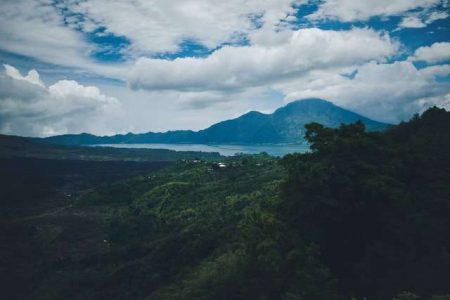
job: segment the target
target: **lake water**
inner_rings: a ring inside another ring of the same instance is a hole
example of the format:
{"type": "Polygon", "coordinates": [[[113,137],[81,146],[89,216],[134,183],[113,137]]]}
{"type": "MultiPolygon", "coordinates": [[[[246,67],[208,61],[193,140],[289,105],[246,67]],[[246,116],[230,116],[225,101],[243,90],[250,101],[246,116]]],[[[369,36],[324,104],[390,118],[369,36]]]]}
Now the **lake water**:
{"type": "Polygon", "coordinates": [[[130,148],[166,149],[178,151],[191,151],[214,152],[218,152],[222,155],[227,156],[231,156],[237,153],[254,154],[265,152],[273,156],[283,156],[290,153],[299,152],[305,152],[309,150],[308,145],[280,145],[276,144],[270,145],[222,145],[216,144],[212,145],[198,144],[102,144],[100,145],[94,145],[101,147],[130,148]]]}

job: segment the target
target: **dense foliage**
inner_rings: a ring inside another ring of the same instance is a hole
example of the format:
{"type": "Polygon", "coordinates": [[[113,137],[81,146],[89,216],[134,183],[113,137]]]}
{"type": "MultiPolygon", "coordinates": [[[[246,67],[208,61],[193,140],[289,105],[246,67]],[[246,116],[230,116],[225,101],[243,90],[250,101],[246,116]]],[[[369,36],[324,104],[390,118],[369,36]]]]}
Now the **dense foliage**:
{"type": "Polygon", "coordinates": [[[280,206],[280,216],[289,230],[289,235],[294,242],[293,248],[301,248],[313,242],[320,250],[322,263],[328,267],[337,284],[337,290],[344,300],[352,296],[379,299],[388,299],[398,292],[406,290],[428,297],[433,293],[449,293],[450,286],[450,113],[438,108],[431,108],[420,117],[416,115],[409,123],[403,123],[384,133],[366,133],[362,123],[343,125],[338,129],[329,129],[317,124],[308,124],[306,136],[311,144],[312,152],[307,154],[288,155],[283,160],[283,165],[287,168],[288,178],[283,187],[283,201],[280,206]]]}
{"type": "Polygon", "coordinates": [[[306,126],[306,138],[312,147],[309,153],[288,155],[281,159],[264,155],[242,155],[219,160],[182,160],[157,172],[104,185],[87,193],[61,212],[25,219],[21,224],[32,242],[37,272],[43,276],[33,279],[28,299],[299,299],[307,300],[374,299],[411,300],[415,299],[450,300],[450,139],[450,113],[433,107],[423,114],[384,132],[367,132],[363,123],[358,122],[332,129],[313,122],[306,126]]]}

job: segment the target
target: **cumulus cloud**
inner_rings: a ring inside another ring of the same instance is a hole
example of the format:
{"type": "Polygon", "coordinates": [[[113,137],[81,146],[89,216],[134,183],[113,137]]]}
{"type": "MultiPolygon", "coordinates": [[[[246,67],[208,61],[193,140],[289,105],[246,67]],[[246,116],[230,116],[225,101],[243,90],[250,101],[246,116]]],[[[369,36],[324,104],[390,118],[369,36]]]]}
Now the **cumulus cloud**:
{"type": "Polygon", "coordinates": [[[24,77],[17,69],[9,65],[5,65],[5,71],[0,76],[0,132],[6,134],[16,134],[30,136],[43,136],[73,132],[81,132],[85,131],[99,133],[111,133],[112,128],[108,128],[108,124],[103,124],[104,118],[119,113],[120,104],[117,99],[103,95],[97,87],[91,86],[83,86],[75,81],[67,80],[61,80],[47,88],[40,79],[37,71],[32,70],[24,77]]]}
{"type": "Polygon", "coordinates": [[[375,1],[371,0],[361,0],[357,1],[353,0],[325,0],[320,5],[318,10],[308,17],[313,20],[322,19],[332,19],[347,22],[368,20],[372,17],[377,16],[385,17],[390,16],[397,16],[409,11],[417,9],[427,9],[444,3],[446,1],[440,0],[379,0],[375,1]]]}
{"type": "Polygon", "coordinates": [[[224,47],[216,51],[206,58],[178,58],[172,61],[158,59],[142,58],[138,60],[130,73],[129,84],[134,89],[194,91],[201,90],[237,90],[250,87],[255,87],[299,76],[312,70],[349,66],[363,63],[369,60],[383,60],[397,52],[399,45],[386,34],[381,34],[369,29],[353,29],[349,31],[335,31],[310,28],[281,33],[282,37],[275,42],[271,41],[265,41],[244,47],[224,47]]]}
{"type": "Polygon", "coordinates": [[[4,66],[5,70],[5,74],[17,80],[23,80],[28,82],[39,86],[44,87],[44,83],[41,80],[39,74],[36,70],[30,70],[26,76],[22,76],[18,70],[14,67],[6,64],[4,66]]]}
{"type": "Polygon", "coordinates": [[[406,18],[405,16],[399,24],[399,28],[423,28],[427,26],[422,20],[422,19],[417,16],[407,16],[406,18]]]}
{"type": "Polygon", "coordinates": [[[414,113],[425,110],[430,104],[444,107],[448,107],[448,95],[450,88],[448,84],[437,81],[435,76],[448,76],[450,72],[450,65],[433,66],[418,70],[410,61],[398,61],[393,63],[382,63],[370,62],[359,67],[355,71],[354,77],[345,76],[336,72],[315,72],[306,77],[292,82],[284,83],[278,87],[286,96],[286,101],[310,97],[318,97],[331,100],[337,104],[356,111],[362,114],[378,120],[394,123],[410,118],[414,113]]]}
{"type": "Polygon", "coordinates": [[[416,61],[424,61],[430,63],[435,63],[450,60],[450,42],[439,42],[433,44],[430,46],[426,46],[416,49],[414,55],[409,58],[409,60],[416,61]]]}

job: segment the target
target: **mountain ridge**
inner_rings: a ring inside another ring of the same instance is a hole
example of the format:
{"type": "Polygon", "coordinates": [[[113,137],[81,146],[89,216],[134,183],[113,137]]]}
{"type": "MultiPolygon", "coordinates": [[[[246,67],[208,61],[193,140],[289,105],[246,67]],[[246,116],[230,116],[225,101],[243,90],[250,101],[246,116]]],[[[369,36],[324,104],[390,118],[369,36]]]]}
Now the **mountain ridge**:
{"type": "Polygon", "coordinates": [[[321,123],[325,126],[335,128],[343,123],[347,124],[361,120],[369,131],[379,131],[387,128],[391,125],[373,120],[335,105],[324,99],[310,98],[294,101],[277,109],[271,114],[267,114],[256,111],[250,111],[234,119],[224,120],[199,131],[187,130],[175,130],[164,132],[131,133],[108,136],[98,136],[87,133],[61,135],[37,139],[45,143],[69,145],[106,144],[125,144],[156,143],[179,144],[185,143],[202,144],[301,144],[305,142],[303,137],[305,124],[313,122],[321,123]]]}

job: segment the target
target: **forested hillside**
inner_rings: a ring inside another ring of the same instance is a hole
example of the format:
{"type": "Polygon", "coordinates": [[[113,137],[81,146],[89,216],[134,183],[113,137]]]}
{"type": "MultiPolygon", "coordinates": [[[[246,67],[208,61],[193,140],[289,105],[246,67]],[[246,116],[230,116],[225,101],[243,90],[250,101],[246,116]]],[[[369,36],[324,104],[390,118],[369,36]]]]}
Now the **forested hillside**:
{"type": "Polygon", "coordinates": [[[314,123],[306,125],[306,138],[312,147],[309,153],[288,155],[280,159],[263,154],[235,156],[216,160],[182,160],[154,173],[103,185],[84,194],[64,211],[32,219],[16,220],[34,246],[28,271],[32,278],[18,278],[29,288],[28,299],[301,299],[305,300],[344,299],[392,299],[399,300],[426,299],[439,300],[450,299],[450,148],[450,113],[438,108],[432,108],[422,114],[385,132],[367,132],[363,123],[359,122],[333,129],[314,123]]]}
{"type": "Polygon", "coordinates": [[[450,293],[450,238],[450,113],[438,108],[431,108],[420,117],[416,115],[409,123],[403,123],[384,133],[366,133],[361,123],[342,126],[338,129],[329,129],[317,124],[308,124],[306,137],[311,142],[312,153],[299,155],[288,155],[282,161],[287,170],[289,175],[283,185],[282,200],[278,212],[289,233],[290,244],[287,253],[313,245],[320,251],[320,261],[330,272],[336,292],[344,299],[354,296],[370,299],[389,299],[395,294],[403,290],[408,290],[427,299],[433,294],[450,293]]]}

